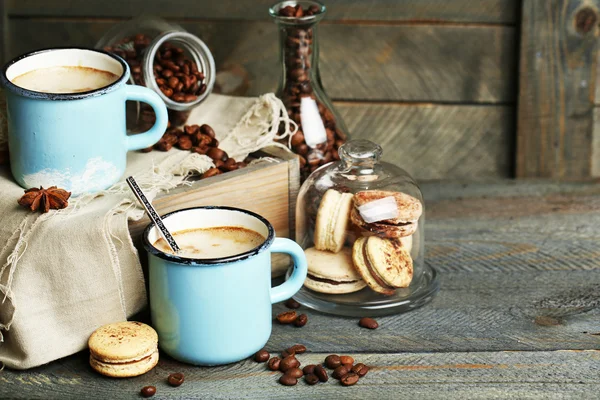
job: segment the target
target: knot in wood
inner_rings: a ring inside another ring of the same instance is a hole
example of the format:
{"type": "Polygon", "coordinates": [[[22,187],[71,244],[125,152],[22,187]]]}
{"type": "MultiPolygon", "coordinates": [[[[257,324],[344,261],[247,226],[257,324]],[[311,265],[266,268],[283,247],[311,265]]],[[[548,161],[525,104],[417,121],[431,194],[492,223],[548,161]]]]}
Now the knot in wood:
{"type": "Polygon", "coordinates": [[[578,33],[582,34],[586,34],[592,30],[597,22],[597,18],[596,13],[591,7],[585,7],[578,11],[575,17],[575,26],[578,33]]]}

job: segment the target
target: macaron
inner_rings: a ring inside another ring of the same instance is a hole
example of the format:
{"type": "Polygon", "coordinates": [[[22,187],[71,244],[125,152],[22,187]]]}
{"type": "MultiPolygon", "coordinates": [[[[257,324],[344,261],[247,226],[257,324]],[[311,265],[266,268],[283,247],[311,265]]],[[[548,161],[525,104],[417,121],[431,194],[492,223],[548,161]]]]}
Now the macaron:
{"type": "Polygon", "coordinates": [[[317,213],[315,225],[314,241],[315,247],[319,250],[328,250],[337,253],[343,248],[347,233],[350,212],[352,207],[352,201],[353,195],[350,193],[342,193],[332,189],[328,189],[322,197],[317,213]]]}
{"type": "Polygon", "coordinates": [[[158,345],[158,336],[154,328],[140,322],[126,321],[102,326],[92,333],[88,341],[88,345],[90,352],[90,357],[89,361],[92,368],[101,374],[110,377],[121,378],[132,377],[144,374],[156,366],[159,358],[158,345]]]}
{"type": "Polygon", "coordinates": [[[376,190],[369,190],[356,193],[353,198],[353,205],[350,217],[351,221],[356,225],[380,236],[391,238],[410,236],[417,230],[418,224],[418,220],[422,214],[423,210],[421,202],[417,199],[407,194],[401,192],[397,192],[376,190]],[[392,205],[396,209],[392,210],[381,210],[371,209],[367,212],[374,215],[380,214],[385,215],[389,212],[393,216],[383,219],[369,222],[365,221],[366,215],[365,207],[376,201],[390,198],[391,201],[385,202],[386,206],[392,205]]]}
{"type": "Polygon", "coordinates": [[[352,262],[351,249],[346,247],[337,253],[319,250],[314,247],[305,250],[308,266],[308,273],[304,284],[307,288],[317,292],[331,294],[343,294],[352,293],[361,290],[367,285],[355,269],[352,262]]]}
{"type": "Polygon", "coordinates": [[[372,290],[385,295],[393,295],[395,289],[409,286],[413,276],[413,265],[409,250],[407,250],[399,240],[382,239],[376,236],[358,238],[353,246],[352,255],[353,262],[356,269],[367,284],[372,290]]]}

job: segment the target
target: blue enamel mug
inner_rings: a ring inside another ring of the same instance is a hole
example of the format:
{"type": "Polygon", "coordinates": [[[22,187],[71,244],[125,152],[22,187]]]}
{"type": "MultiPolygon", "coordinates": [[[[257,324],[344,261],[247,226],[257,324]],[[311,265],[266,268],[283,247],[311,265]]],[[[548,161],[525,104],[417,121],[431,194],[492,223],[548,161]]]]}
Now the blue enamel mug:
{"type": "Polygon", "coordinates": [[[56,48],[32,52],[16,58],[4,66],[0,78],[6,94],[8,129],[8,141],[12,174],[17,183],[25,188],[57,186],[70,191],[75,195],[106,189],[118,181],[125,171],[127,152],[152,146],[162,137],[168,122],[166,106],[159,96],[148,88],[126,84],[130,76],[129,67],[123,59],[115,55],[98,50],[78,48],[56,48]],[[74,93],[48,93],[25,89],[11,82],[16,78],[31,71],[53,67],[86,67],[115,74],[118,78],[114,83],[92,90],[74,93]],[[156,121],[153,127],[145,133],[128,136],[126,132],[126,119],[125,104],[127,100],[141,101],[149,104],[155,111],[156,121]]]}
{"type": "Polygon", "coordinates": [[[165,226],[171,232],[214,227],[242,227],[259,233],[266,239],[258,247],[243,253],[222,258],[202,259],[185,258],[163,252],[153,246],[161,237],[156,227],[152,223],[143,232],[143,244],[149,255],[149,294],[152,323],[158,334],[160,348],[175,359],[197,365],[217,365],[231,363],[247,358],[265,346],[270,336],[272,327],[272,304],[283,301],[293,296],[302,286],[307,274],[307,262],[302,248],[293,241],[285,238],[275,238],[274,229],[266,219],[250,211],[235,208],[214,206],[183,209],[163,216],[165,226]],[[284,283],[271,288],[271,256],[272,252],[290,254],[294,264],[293,271],[284,283]]]}

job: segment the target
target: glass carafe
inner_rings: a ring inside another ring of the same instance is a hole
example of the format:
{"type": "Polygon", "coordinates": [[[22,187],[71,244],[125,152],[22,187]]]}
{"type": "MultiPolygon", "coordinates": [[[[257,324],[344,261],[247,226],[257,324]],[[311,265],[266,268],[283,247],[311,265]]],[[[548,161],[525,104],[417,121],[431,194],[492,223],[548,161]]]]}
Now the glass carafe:
{"type": "Polygon", "coordinates": [[[300,155],[301,177],[304,181],[312,171],[330,162],[339,160],[338,148],[348,139],[347,129],[333,106],[322,85],[319,70],[319,53],[318,24],[325,15],[326,9],[324,5],[315,1],[283,1],[271,7],[269,11],[279,28],[280,53],[282,73],[277,95],[284,103],[290,118],[298,124],[299,130],[292,138],[291,145],[294,152],[300,155]]]}

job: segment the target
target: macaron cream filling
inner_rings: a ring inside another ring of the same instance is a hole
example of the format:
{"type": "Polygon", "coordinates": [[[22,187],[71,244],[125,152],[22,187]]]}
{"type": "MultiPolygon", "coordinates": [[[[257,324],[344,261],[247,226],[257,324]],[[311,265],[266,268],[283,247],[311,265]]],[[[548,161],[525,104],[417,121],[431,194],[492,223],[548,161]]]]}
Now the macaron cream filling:
{"type": "Polygon", "coordinates": [[[358,280],[341,281],[338,281],[330,279],[318,277],[309,273],[307,276],[311,279],[315,281],[326,283],[334,285],[351,284],[358,282],[358,280]]]}

